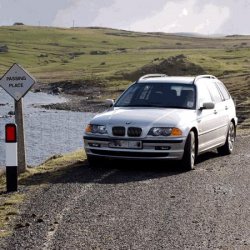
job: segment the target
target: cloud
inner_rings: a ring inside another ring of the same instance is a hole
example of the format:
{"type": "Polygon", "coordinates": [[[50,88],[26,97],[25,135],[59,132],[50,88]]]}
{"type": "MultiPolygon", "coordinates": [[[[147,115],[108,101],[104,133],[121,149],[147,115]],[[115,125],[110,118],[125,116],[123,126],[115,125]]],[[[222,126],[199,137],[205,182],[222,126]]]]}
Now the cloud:
{"type": "Polygon", "coordinates": [[[184,16],[188,16],[188,10],[185,8],[183,8],[182,13],[181,11],[180,17],[184,16]]]}
{"type": "Polygon", "coordinates": [[[156,1],[148,0],[128,0],[124,1],[118,0],[113,0],[112,4],[103,8],[100,8],[98,14],[91,24],[94,26],[102,26],[118,28],[123,29],[127,29],[133,23],[148,16],[151,16],[160,11],[166,2],[166,0],[154,0],[156,1]]]}
{"type": "Polygon", "coordinates": [[[230,10],[230,15],[229,17],[224,24],[220,26],[219,32],[227,34],[246,34],[244,35],[250,34],[250,25],[249,27],[250,19],[250,1],[248,0],[236,0],[238,1],[231,0],[227,0],[227,5],[230,10]]]}
{"type": "Polygon", "coordinates": [[[250,0],[153,0],[87,0],[45,0],[41,1],[37,0],[0,0],[0,6],[1,12],[0,25],[11,25],[15,22],[21,22],[31,25],[48,25],[64,27],[71,27],[74,21],[74,26],[101,26],[122,29],[144,31],[177,32],[197,32],[207,34],[217,33],[232,34],[250,34],[250,0]]]}
{"type": "Polygon", "coordinates": [[[159,13],[155,13],[155,15],[145,18],[134,23],[130,25],[129,29],[134,30],[141,31],[182,32],[194,32],[206,34],[216,33],[219,29],[229,17],[230,11],[227,7],[218,6],[210,3],[204,4],[202,8],[199,7],[196,0],[188,0],[186,1],[169,1],[159,13]]]}
{"type": "Polygon", "coordinates": [[[69,4],[71,0],[45,0],[41,1],[35,0],[0,0],[2,2],[0,3],[1,9],[1,14],[0,25],[11,25],[15,22],[22,22],[29,25],[38,25],[39,22],[42,25],[50,25],[55,16],[57,12],[58,8],[65,8],[69,4]]]}
{"type": "Polygon", "coordinates": [[[71,0],[72,4],[66,8],[60,9],[57,13],[52,24],[56,26],[61,26],[68,27],[72,26],[73,19],[76,26],[99,26],[116,28],[123,29],[127,28],[130,24],[147,16],[155,13],[159,11],[165,4],[166,0],[155,0],[156,2],[149,0],[128,0],[124,1],[118,0],[93,0],[89,1],[85,0],[71,0]]]}
{"type": "Polygon", "coordinates": [[[74,25],[77,26],[91,26],[91,24],[99,12],[99,10],[106,6],[108,6],[112,4],[113,0],[102,0],[104,1],[96,0],[87,1],[85,0],[71,0],[71,5],[66,8],[59,9],[52,23],[53,26],[66,27],[71,27],[74,20],[74,25]]]}

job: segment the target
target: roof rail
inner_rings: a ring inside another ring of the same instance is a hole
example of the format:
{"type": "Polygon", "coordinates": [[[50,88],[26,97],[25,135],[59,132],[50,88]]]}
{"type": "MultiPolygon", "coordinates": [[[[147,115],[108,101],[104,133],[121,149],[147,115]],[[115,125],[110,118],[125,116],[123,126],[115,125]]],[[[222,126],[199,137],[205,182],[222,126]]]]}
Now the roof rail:
{"type": "Polygon", "coordinates": [[[168,75],[164,74],[148,74],[146,75],[145,75],[139,78],[139,80],[141,80],[149,78],[165,77],[168,75]]]}
{"type": "Polygon", "coordinates": [[[217,79],[215,76],[211,75],[200,75],[196,76],[193,82],[194,83],[200,79],[204,78],[213,79],[217,79]]]}

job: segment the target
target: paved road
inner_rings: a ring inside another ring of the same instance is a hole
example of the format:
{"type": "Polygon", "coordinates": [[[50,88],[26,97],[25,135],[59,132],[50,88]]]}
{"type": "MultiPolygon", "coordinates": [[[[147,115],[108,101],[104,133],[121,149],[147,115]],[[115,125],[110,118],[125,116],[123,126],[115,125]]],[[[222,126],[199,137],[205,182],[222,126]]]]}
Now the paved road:
{"type": "Polygon", "coordinates": [[[158,165],[155,161],[144,168],[140,162],[127,162],[128,167],[108,168],[93,171],[86,166],[76,166],[65,176],[59,176],[56,181],[44,185],[32,194],[22,208],[20,223],[27,226],[16,230],[6,249],[151,249],[250,249],[250,152],[249,137],[238,137],[235,153],[231,156],[221,157],[215,152],[206,154],[198,159],[196,170],[189,172],[181,172],[175,164],[158,165]]]}

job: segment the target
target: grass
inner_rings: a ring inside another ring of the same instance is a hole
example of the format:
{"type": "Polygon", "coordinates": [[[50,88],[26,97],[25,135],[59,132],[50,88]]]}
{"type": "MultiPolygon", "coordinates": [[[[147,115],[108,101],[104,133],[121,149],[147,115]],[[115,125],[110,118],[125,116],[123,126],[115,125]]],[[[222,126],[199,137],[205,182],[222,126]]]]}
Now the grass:
{"type": "MultiPolygon", "coordinates": [[[[24,200],[25,196],[24,194],[17,193],[13,193],[9,195],[6,194],[2,196],[1,195],[0,202],[0,238],[3,237],[9,236],[11,232],[10,227],[9,227],[13,220],[19,213],[17,208],[20,203],[24,200]]],[[[3,186],[2,181],[1,182],[0,187],[2,190],[3,186]]]]}
{"type": "Polygon", "coordinates": [[[141,67],[157,58],[167,58],[174,55],[183,54],[187,56],[191,61],[200,65],[207,71],[216,75],[222,75],[226,71],[236,73],[243,73],[248,70],[250,62],[244,60],[250,56],[250,37],[225,38],[217,39],[194,38],[175,36],[163,34],[154,34],[130,32],[108,29],[94,29],[88,28],[68,29],[23,26],[19,27],[0,27],[0,44],[6,44],[10,50],[6,53],[1,53],[0,74],[4,73],[12,63],[17,62],[33,74],[39,81],[46,82],[51,82],[69,79],[85,79],[93,75],[100,78],[108,78],[120,72],[129,72],[141,67]],[[93,51],[102,52],[99,54],[92,54],[93,51]]]}
{"type": "Polygon", "coordinates": [[[6,193],[6,180],[5,175],[0,177],[0,194],[1,192],[0,201],[0,238],[10,235],[14,227],[13,222],[15,218],[19,215],[19,206],[24,200],[26,198],[27,190],[22,191],[22,187],[29,187],[29,190],[34,190],[42,185],[46,185],[51,181],[65,174],[69,169],[77,164],[83,165],[86,158],[83,149],[75,152],[67,154],[63,156],[54,156],[49,159],[43,164],[35,168],[30,168],[24,173],[20,175],[18,179],[19,187],[20,191],[11,193],[6,193]]]}

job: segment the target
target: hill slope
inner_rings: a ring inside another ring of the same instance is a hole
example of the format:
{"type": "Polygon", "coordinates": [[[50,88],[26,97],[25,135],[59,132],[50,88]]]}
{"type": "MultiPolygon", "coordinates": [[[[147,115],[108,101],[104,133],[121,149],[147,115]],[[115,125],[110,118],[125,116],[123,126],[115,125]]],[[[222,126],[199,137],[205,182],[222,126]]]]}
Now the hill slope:
{"type": "MultiPolygon", "coordinates": [[[[186,37],[161,33],[143,33],[101,28],[82,28],[68,29],[44,27],[14,26],[10,27],[0,27],[0,74],[2,74],[15,62],[20,64],[36,77],[40,83],[54,83],[68,80],[72,84],[76,83],[84,88],[96,84],[111,95],[115,96],[130,83],[132,73],[162,70],[161,66],[170,65],[165,63],[170,58],[182,55],[188,63],[183,67],[188,75],[197,74],[197,70],[193,72],[189,65],[196,65],[204,72],[218,76],[224,81],[237,101],[242,120],[249,124],[249,111],[250,59],[250,36],[225,37],[220,38],[186,37]]],[[[179,71],[173,70],[173,74],[179,71]]]]}

